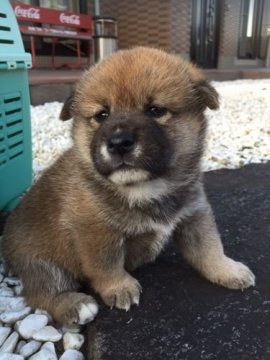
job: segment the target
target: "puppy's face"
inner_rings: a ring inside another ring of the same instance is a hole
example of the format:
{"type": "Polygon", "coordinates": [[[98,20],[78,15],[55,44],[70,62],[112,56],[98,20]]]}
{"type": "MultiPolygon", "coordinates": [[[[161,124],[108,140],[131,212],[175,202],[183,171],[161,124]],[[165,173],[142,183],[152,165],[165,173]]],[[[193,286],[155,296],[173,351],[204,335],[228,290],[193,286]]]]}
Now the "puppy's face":
{"type": "Polygon", "coordinates": [[[206,106],[215,109],[218,105],[217,92],[207,83],[198,69],[176,57],[157,50],[139,47],[132,50],[120,51],[114,54],[85,73],[78,85],[73,99],[66,102],[60,116],[64,120],[74,116],[73,138],[75,146],[84,162],[105,179],[118,185],[128,185],[168,176],[176,171],[187,172],[197,165],[202,148],[204,121],[202,114],[206,106]]]}

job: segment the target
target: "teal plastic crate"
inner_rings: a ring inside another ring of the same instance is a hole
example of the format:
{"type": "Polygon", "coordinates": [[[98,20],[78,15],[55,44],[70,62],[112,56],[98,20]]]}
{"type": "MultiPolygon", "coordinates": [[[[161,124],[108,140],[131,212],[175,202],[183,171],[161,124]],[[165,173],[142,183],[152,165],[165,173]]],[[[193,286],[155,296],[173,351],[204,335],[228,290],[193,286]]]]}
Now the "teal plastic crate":
{"type": "Polygon", "coordinates": [[[28,84],[27,69],[31,67],[31,55],[25,52],[17,22],[12,8],[8,0],[1,0],[0,9],[0,211],[10,211],[15,207],[21,194],[31,185],[32,179],[32,164],[30,111],[29,90],[28,84]]]}

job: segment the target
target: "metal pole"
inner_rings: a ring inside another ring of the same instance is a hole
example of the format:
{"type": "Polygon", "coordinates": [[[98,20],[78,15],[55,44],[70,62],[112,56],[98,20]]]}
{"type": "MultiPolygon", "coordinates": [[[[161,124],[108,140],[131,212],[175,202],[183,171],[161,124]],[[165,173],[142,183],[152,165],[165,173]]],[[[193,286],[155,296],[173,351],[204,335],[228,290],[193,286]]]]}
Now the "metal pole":
{"type": "Polygon", "coordinates": [[[95,16],[100,16],[100,1],[98,0],[94,0],[94,8],[95,16]]]}
{"type": "Polygon", "coordinates": [[[267,46],[266,61],[266,68],[270,68],[270,33],[267,38],[267,46]]]}

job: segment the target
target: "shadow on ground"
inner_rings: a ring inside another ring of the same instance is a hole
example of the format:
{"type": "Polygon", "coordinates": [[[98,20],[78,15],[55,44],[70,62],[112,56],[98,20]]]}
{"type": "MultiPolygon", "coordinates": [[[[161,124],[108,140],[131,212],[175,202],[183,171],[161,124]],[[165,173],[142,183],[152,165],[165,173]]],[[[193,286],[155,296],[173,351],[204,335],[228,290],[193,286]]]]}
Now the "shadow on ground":
{"type": "Polygon", "coordinates": [[[143,292],[140,305],[127,312],[109,309],[101,305],[101,309],[96,321],[88,326],[87,359],[118,360],[177,360],[197,360],[201,359],[234,360],[254,359],[263,360],[270,359],[270,163],[265,164],[250,165],[238,170],[223,170],[210,172],[205,175],[205,182],[208,195],[215,212],[218,225],[221,232],[226,253],[235,259],[240,260],[249,265],[257,276],[256,287],[243,291],[231,291],[213,285],[202,278],[185,263],[174,247],[170,245],[154,264],[148,265],[134,273],[143,287],[143,292]]]}

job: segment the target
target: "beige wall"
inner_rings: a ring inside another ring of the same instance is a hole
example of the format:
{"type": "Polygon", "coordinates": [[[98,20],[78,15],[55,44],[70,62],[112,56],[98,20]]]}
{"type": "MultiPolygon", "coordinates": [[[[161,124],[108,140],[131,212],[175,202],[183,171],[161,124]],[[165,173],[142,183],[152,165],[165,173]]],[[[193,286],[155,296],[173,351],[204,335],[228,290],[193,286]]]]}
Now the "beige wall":
{"type": "MultiPolygon", "coordinates": [[[[185,56],[189,56],[190,40],[191,12],[191,0],[170,0],[166,1],[162,0],[101,0],[101,15],[115,17],[118,22],[118,36],[119,40],[118,44],[120,49],[128,48],[134,46],[140,45],[158,47],[171,52],[180,53],[185,56]]],[[[89,3],[89,12],[93,14],[93,5],[89,3]]]]}
{"type": "Polygon", "coordinates": [[[190,52],[191,25],[192,1],[190,0],[171,0],[170,9],[171,14],[170,15],[171,40],[170,50],[175,53],[184,55],[187,58],[189,58],[190,52]]]}
{"type": "Polygon", "coordinates": [[[234,56],[237,54],[238,38],[239,28],[240,10],[241,0],[234,1],[236,0],[226,0],[223,4],[222,8],[220,34],[220,44],[219,55],[228,56],[234,56]]]}

